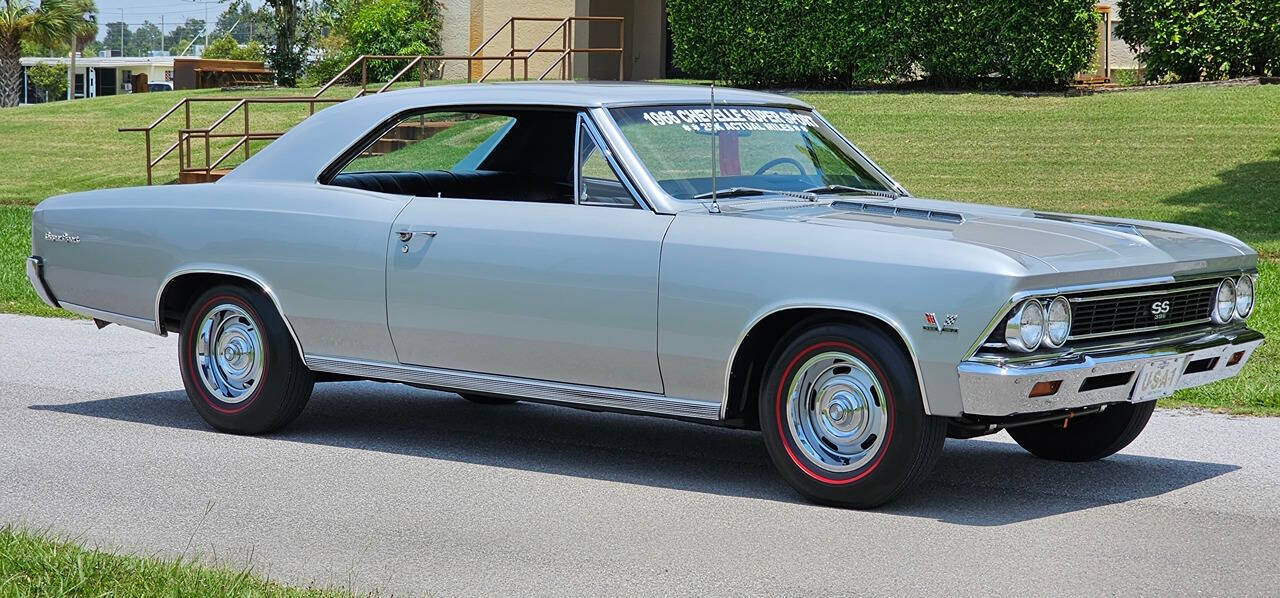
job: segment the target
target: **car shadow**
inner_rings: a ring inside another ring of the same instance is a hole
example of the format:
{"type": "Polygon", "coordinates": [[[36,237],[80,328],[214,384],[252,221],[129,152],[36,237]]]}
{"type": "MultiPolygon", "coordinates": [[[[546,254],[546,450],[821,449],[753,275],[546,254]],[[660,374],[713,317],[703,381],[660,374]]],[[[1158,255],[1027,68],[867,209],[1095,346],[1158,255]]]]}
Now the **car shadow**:
{"type": "Polygon", "coordinates": [[[1280,195],[1274,192],[1280,185],[1280,148],[1270,151],[1270,158],[1238,165],[1217,174],[1217,182],[1161,199],[1160,203],[1181,208],[1180,213],[1171,220],[1175,222],[1227,232],[1253,245],[1280,241],[1280,195]]]}
{"type": "MultiPolygon", "coordinates": [[[[805,503],[773,470],[758,433],[650,417],[580,411],[530,403],[502,406],[478,406],[447,393],[425,391],[395,384],[356,382],[320,384],[303,415],[287,429],[267,436],[279,440],[356,449],[738,497],[797,503],[805,503]]],[[[1011,443],[977,440],[949,441],[936,470],[921,487],[878,511],[974,526],[1003,525],[1164,494],[1239,469],[1231,465],[1120,454],[1096,463],[1068,464],[1035,459],[1011,443]]],[[[54,405],[32,405],[32,409],[199,431],[211,430],[195,413],[182,390],[54,405]]]]}

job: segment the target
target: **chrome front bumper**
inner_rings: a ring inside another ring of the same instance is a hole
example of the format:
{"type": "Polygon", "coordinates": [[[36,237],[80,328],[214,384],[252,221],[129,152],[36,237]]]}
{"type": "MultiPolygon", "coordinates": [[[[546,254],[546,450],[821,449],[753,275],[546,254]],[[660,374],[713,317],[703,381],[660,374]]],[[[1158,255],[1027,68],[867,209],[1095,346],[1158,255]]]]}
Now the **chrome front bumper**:
{"type": "Polygon", "coordinates": [[[1183,365],[1184,371],[1176,385],[1177,389],[1199,386],[1236,375],[1264,340],[1262,333],[1241,326],[1229,330],[1208,332],[1154,343],[1148,346],[1063,356],[1047,361],[1012,363],[962,362],[958,368],[964,412],[971,415],[1000,416],[1043,412],[1109,403],[1130,401],[1140,371],[1146,364],[1177,355],[1187,355],[1183,365]],[[1057,392],[1047,396],[1030,397],[1032,388],[1039,382],[1062,381],[1057,392]],[[1229,364],[1237,353],[1242,353],[1239,359],[1229,364]]]}
{"type": "Polygon", "coordinates": [[[27,257],[26,268],[26,274],[29,281],[36,293],[43,302],[51,307],[56,308],[60,307],[58,303],[53,296],[43,279],[43,263],[40,257],[27,257]]]}

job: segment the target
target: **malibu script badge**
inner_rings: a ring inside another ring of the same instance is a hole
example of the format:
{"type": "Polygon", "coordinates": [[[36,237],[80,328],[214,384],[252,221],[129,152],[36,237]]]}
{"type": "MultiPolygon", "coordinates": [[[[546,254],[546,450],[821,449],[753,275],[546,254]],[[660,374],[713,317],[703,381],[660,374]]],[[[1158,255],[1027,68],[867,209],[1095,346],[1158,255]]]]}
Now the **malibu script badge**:
{"type": "Polygon", "coordinates": [[[58,242],[72,244],[79,244],[81,240],[80,236],[75,236],[68,233],[55,234],[52,232],[47,231],[44,236],[45,241],[58,242]]]}

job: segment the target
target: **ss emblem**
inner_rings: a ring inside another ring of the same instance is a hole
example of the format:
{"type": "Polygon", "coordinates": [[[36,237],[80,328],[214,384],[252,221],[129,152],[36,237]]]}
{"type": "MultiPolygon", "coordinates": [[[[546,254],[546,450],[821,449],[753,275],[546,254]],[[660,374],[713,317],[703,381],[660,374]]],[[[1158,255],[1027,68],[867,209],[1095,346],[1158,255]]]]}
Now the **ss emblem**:
{"type": "Polygon", "coordinates": [[[1169,301],[1165,300],[1166,301],[1158,301],[1152,304],[1151,311],[1153,318],[1157,320],[1165,318],[1170,310],[1171,309],[1169,301]]]}

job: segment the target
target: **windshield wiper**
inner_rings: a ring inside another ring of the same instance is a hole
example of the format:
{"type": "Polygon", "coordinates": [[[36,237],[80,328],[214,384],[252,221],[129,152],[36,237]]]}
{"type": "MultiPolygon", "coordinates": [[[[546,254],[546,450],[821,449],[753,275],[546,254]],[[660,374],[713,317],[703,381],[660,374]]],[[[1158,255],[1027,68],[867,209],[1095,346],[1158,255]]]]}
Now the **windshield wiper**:
{"type": "Polygon", "coordinates": [[[810,193],[818,195],[824,194],[845,193],[856,193],[884,197],[891,199],[896,199],[900,196],[893,191],[881,190],[875,190],[837,184],[832,184],[806,189],[802,192],[806,193],[810,193]]]}
{"type": "Polygon", "coordinates": [[[718,189],[712,192],[701,193],[693,196],[692,199],[709,199],[713,197],[731,197],[754,196],[778,193],[778,192],[762,189],[747,187],[730,187],[722,189],[718,189]]]}

